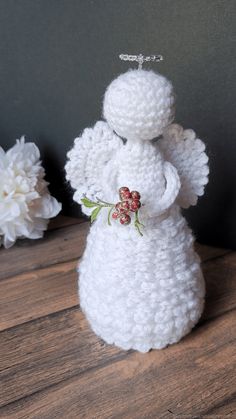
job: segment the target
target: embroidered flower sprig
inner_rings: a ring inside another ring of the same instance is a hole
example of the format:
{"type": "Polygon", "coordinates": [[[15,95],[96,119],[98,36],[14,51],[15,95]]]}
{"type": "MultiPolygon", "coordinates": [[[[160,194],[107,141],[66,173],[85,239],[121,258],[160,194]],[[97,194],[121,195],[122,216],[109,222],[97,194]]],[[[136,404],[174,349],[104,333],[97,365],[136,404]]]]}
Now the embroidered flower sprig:
{"type": "Polygon", "coordinates": [[[119,190],[120,201],[115,204],[109,203],[98,198],[96,198],[97,201],[95,202],[91,200],[85,195],[81,200],[84,206],[90,208],[94,208],[91,214],[91,222],[94,222],[102,209],[105,208],[109,208],[108,215],[108,223],[111,227],[111,216],[113,220],[118,221],[123,225],[127,225],[131,223],[132,219],[131,215],[134,213],[134,221],[133,219],[134,226],[140,235],[144,236],[140,228],[145,226],[139,221],[139,210],[142,205],[140,200],[142,195],[137,191],[130,191],[128,187],[121,187],[119,190]]]}

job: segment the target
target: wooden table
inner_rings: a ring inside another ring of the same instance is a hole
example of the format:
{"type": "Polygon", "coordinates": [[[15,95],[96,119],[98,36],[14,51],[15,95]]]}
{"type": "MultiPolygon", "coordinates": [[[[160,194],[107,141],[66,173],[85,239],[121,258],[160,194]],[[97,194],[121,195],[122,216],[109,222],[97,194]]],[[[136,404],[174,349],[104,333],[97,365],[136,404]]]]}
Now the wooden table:
{"type": "Polygon", "coordinates": [[[79,307],[77,293],[77,276],[75,268],[84,248],[89,223],[61,217],[59,224],[54,222],[43,240],[34,241],[22,240],[9,250],[0,249],[0,387],[0,418],[129,418],[236,418],[235,387],[235,360],[236,252],[200,245],[196,247],[202,258],[207,288],[206,308],[202,319],[194,331],[179,343],[160,351],[152,351],[147,354],[141,354],[134,351],[126,352],[105,344],[92,333],[79,307]]]}

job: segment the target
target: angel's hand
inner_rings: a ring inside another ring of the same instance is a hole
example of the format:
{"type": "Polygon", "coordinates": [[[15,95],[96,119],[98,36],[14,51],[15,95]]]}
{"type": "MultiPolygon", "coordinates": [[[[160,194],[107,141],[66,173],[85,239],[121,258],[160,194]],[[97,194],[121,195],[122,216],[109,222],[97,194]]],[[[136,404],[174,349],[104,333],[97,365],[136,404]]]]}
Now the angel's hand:
{"type": "Polygon", "coordinates": [[[163,138],[157,142],[157,146],[162,152],[165,160],[169,161],[177,170],[180,178],[181,186],[177,200],[178,204],[183,208],[187,208],[191,205],[195,205],[199,196],[203,195],[205,186],[208,182],[209,167],[208,166],[208,158],[205,151],[205,145],[202,140],[196,137],[195,131],[189,129],[185,130],[179,125],[173,124],[166,128],[163,134],[163,138]]]}
{"type": "Polygon", "coordinates": [[[165,191],[161,197],[157,200],[153,200],[153,203],[149,207],[148,215],[152,217],[161,215],[174,203],[178,195],[181,186],[179,177],[176,169],[172,164],[168,162],[164,162],[163,167],[163,173],[166,183],[165,191]]]}

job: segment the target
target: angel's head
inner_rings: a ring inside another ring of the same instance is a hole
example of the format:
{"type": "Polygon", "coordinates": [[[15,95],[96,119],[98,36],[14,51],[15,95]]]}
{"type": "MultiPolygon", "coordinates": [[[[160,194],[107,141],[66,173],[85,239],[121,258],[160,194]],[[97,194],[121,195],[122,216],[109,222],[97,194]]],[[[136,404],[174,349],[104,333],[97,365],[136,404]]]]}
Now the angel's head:
{"type": "Polygon", "coordinates": [[[111,128],[119,135],[129,140],[141,141],[142,140],[151,140],[162,134],[164,128],[172,122],[174,115],[174,97],[172,84],[163,76],[152,71],[139,69],[137,70],[131,70],[119,76],[111,82],[106,91],[104,99],[103,110],[104,116],[111,128]]]}

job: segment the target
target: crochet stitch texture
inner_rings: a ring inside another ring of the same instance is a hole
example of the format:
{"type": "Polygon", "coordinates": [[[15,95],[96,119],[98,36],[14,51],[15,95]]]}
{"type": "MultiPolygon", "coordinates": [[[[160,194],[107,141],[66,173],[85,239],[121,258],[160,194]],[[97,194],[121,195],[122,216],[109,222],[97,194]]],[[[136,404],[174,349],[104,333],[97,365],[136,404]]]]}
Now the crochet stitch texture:
{"type": "MultiPolygon", "coordinates": [[[[203,195],[209,172],[204,144],[192,130],[185,130],[179,125],[171,124],[174,114],[174,98],[172,84],[164,77],[151,71],[139,70],[130,70],[113,81],[106,91],[104,101],[104,116],[108,122],[98,121],[93,128],[86,128],[79,138],[75,139],[74,146],[69,152],[66,167],[66,177],[75,190],[74,200],[81,204],[83,193],[92,200],[97,197],[109,202],[118,202],[118,189],[123,185],[140,192],[143,205],[139,211],[141,221],[144,225],[143,237],[138,236],[137,232],[131,225],[123,226],[113,221],[111,226],[107,225],[107,211],[102,211],[90,230],[85,251],[79,267],[79,282],[80,304],[94,332],[107,342],[127,350],[132,348],[145,353],[152,348],[159,349],[178,341],[191,330],[200,318],[204,305],[205,287],[199,259],[193,248],[193,235],[181,213],[181,209],[196,204],[198,196],[203,195]],[[119,135],[125,138],[126,142],[122,141],[119,135]],[[150,141],[161,135],[157,141],[150,141]]],[[[85,214],[90,215],[92,209],[81,206],[85,214]]]]}

